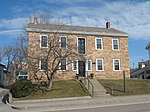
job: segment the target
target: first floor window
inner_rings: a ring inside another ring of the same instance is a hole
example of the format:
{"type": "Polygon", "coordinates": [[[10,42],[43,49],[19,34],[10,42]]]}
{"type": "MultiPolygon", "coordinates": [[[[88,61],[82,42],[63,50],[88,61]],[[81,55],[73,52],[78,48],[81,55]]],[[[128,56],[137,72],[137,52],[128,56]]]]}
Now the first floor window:
{"type": "Polygon", "coordinates": [[[119,71],[120,69],[120,59],[113,59],[113,70],[115,71],[119,71]]]}
{"type": "Polygon", "coordinates": [[[41,35],[40,43],[40,47],[43,48],[48,48],[48,36],[46,35],[41,35]]]}
{"type": "Polygon", "coordinates": [[[73,61],[72,65],[72,69],[73,71],[77,71],[77,65],[78,67],[77,62],[78,61],[73,61]]]}
{"type": "Polygon", "coordinates": [[[40,61],[40,69],[42,70],[46,70],[48,66],[47,59],[42,58],[40,61]]]}
{"type": "Polygon", "coordinates": [[[61,70],[67,70],[67,59],[65,58],[61,60],[60,67],[61,70]]]}
{"type": "Polygon", "coordinates": [[[86,65],[86,70],[88,71],[92,71],[92,61],[91,60],[87,60],[86,65]]]}
{"type": "Polygon", "coordinates": [[[101,58],[97,58],[96,61],[96,71],[103,71],[104,69],[103,63],[103,59],[101,58]]]}

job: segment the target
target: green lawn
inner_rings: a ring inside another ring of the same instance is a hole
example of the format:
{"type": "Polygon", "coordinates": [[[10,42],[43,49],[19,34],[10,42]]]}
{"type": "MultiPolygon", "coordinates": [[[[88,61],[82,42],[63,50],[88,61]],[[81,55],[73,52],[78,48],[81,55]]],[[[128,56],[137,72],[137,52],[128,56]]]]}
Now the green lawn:
{"type": "Polygon", "coordinates": [[[86,89],[78,82],[74,80],[70,80],[66,81],[62,80],[63,81],[54,81],[53,86],[51,90],[47,90],[41,91],[43,90],[38,90],[38,91],[33,93],[29,96],[21,98],[16,99],[18,100],[27,100],[42,99],[57,98],[72,97],[78,97],[85,96],[89,96],[89,95],[86,89]]]}
{"type": "Polygon", "coordinates": [[[113,88],[114,89],[114,93],[113,96],[117,96],[130,95],[139,95],[146,94],[150,94],[150,80],[126,80],[126,93],[123,92],[124,88],[123,90],[124,85],[123,84],[123,80],[103,80],[99,79],[99,82],[106,88],[109,93],[111,93],[111,89],[109,88],[113,88]]]}

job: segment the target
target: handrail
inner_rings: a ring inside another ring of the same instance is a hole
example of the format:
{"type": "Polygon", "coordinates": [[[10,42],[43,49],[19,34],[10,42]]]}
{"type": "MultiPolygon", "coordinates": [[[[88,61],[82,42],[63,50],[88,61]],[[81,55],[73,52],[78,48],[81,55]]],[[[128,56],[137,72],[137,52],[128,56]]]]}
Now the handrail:
{"type": "Polygon", "coordinates": [[[84,77],[83,80],[84,78],[84,82],[83,82],[86,86],[86,79],[88,81],[87,85],[89,86],[87,88],[92,97],[94,96],[94,86],[91,82],[88,77],[84,77]],[[92,88],[91,90],[92,90],[90,93],[90,84],[92,88]]]}

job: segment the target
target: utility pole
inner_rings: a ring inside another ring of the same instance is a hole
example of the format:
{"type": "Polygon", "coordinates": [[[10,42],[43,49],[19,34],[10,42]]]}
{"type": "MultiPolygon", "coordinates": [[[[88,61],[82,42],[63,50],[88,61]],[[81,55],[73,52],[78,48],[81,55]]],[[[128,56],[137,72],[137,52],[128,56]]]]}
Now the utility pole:
{"type": "Polygon", "coordinates": [[[126,93],[126,82],[125,75],[125,71],[123,71],[123,81],[124,89],[124,93],[126,93]]]}

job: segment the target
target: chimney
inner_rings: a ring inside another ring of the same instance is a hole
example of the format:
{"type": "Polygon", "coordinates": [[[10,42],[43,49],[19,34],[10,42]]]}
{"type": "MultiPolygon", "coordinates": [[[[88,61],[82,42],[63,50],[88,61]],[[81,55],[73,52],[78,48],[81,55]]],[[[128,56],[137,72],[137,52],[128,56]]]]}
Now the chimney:
{"type": "Polygon", "coordinates": [[[38,19],[36,15],[34,18],[34,24],[37,25],[38,23],[38,19]]]}
{"type": "Polygon", "coordinates": [[[110,29],[110,24],[109,20],[106,24],[106,28],[109,29],[110,29]]]}

